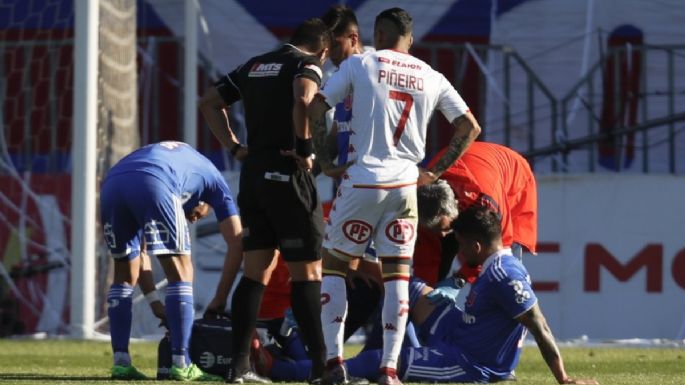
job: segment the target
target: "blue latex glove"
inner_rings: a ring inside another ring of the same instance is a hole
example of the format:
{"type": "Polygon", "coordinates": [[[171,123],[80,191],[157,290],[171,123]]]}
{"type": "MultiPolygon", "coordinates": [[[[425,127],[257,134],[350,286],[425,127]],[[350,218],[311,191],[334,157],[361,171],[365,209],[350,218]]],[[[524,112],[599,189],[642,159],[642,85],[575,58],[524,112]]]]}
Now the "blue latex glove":
{"type": "Polygon", "coordinates": [[[437,306],[441,305],[447,302],[456,303],[457,297],[460,291],[461,290],[454,287],[446,286],[435,288],[427,294],[426,298],[433,304],[437,306]]]}

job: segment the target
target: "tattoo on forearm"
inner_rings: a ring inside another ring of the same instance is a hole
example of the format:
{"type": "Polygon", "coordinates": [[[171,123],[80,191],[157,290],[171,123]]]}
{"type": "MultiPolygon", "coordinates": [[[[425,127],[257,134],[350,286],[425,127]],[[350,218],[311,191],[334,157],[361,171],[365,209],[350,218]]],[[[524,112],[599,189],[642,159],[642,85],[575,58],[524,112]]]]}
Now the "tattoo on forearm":
{"type": "MultiPolygon", "coordinates": [[[[446,151],[443,155],[430,171],[437,175],[440,175],[456,161],[463,153],[470,143],[470,136],[471,130],[467,130],[463,135],[455,135],[451,140],[446,151]]],[[[464,115],[456,119],[455,124],[454,124],[458,131],[462,131],[460,129],[462,125],[471,125],[470,121],[464,115]]]]}
{"type": "Polygon", "coordinates": [[[312,137],[317,160],[321,165],[328,164],[332,162],[331,152],[327,145],[327,141],[326,122],[325,114],[322,114],[322,116],[314,122],[310,122],[310,126],[312,131],[312,137]]]}

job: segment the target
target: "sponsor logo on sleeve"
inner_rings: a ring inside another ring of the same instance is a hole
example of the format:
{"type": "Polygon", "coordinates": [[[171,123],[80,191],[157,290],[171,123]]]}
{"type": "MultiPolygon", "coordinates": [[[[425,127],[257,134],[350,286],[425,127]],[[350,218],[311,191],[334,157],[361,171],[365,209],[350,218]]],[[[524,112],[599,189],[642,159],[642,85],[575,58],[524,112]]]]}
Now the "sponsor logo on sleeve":
{"type": "Polygon", "coordinates": [[[248,77],[269,77],[278,76],[283,65],[282,63],[254,63],[251,68],[248,74],[248,77]]]}

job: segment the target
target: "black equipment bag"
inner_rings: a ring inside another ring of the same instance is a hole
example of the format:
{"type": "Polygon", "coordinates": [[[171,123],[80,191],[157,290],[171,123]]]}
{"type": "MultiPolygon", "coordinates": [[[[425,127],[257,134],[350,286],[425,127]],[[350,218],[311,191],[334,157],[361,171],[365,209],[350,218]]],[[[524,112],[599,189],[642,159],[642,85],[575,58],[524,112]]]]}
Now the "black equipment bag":
{"type": "MultiPolygon", "coordinates": [[[[189,350],[191,360],[201,369],[207,373],[218,375],[224,377],[230,364],[230,359],[232,339],[232,329],[230,320],[223,318],[209,320],[203,319],[196,319],[193,324],[189,350]]],[[[160,341],[158,348],[158,361],[157,380],[169,379],[172,359],[169,333],[160,341]]]]}

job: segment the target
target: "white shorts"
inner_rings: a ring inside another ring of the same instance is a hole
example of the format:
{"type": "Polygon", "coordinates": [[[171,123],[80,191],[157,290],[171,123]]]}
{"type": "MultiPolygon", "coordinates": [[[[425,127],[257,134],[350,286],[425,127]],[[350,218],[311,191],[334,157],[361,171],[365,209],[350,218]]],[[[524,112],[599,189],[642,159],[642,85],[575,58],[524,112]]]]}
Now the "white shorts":
{"type": "Polygon", "coordinates": [[[371,239],[378,257],[412,257],[416,238],[417,216],[416,185],[410,185],[396,188],[359,188],[344,186],[339,188],[330,213],[324,240],[323,247],[332,251],[349,257],[358,258],[362,257],[371,239]]]}

